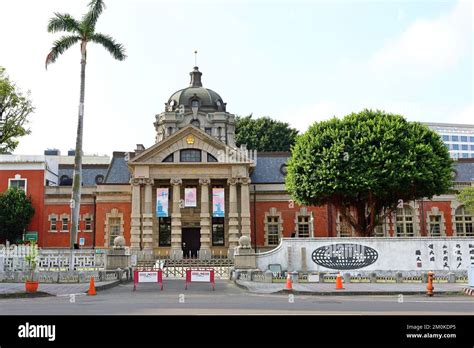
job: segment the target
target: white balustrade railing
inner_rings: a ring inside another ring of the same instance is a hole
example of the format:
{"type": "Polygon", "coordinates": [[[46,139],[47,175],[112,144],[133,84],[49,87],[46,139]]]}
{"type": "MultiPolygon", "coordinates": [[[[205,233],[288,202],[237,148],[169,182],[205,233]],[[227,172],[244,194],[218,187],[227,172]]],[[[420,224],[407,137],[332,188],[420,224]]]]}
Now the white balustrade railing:
{"type": "MultiPolygon", "coordinates": [[[[80,250],[52,249],[38,249],[37,264],[37,270],[41,271],[48,270],[50,271],[55,270],[61,271],[70,270],[96,270],[105,268],[105,253],[98,253],[95,249],[87,250],[80,250]],[[70,267],[71,255],[73,260],[73,267],[70,267]]],[[[29,266],[24,257],[33,251],[30,246],[0,245],[0,272],[13,271],[29,271],[29,266]]]]}

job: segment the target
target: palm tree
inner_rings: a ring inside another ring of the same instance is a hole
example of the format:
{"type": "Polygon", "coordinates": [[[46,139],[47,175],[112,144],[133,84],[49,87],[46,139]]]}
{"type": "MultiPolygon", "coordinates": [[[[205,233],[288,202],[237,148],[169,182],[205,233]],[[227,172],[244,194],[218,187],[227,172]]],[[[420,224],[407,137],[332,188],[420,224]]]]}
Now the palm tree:
{"type": "Polygon", "coordinates": [[[121,61],[126,58],[124,46],[116,42],[113,38],[108,35],[97,33],[95,29],[98,18],[105,8],[105,3],[101,0],[93,0],[88,4],[89,10],[80,21],[67,14],[55,13],[54,17],[50,19],[47,29],[49,33],[66,32],[70,34],[61,37],[53,43],[53,47],[47,56],[45,64],[46,68],[50,64],[54,63],[60,55],[75,44],[80,42],[81,62],[80,104],[79,104],[77,134],[75,151],[74,172],[71,203],[72,221],[70,239],[70,249],[77,248],[77,234],[78,228],[81,197],[82,157],[83,126],[84,108],[85,74],[87,50],[87,43],[92,42],[102,45],[115,59],[121,61]]]}

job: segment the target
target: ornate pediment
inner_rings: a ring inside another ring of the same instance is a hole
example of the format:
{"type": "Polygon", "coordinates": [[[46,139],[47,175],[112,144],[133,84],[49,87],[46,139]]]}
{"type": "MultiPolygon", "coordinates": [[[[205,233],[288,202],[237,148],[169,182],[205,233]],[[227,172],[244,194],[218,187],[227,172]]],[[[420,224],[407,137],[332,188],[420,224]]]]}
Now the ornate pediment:
{"type": "Polygon", "coordinates": [[[251,164],[254,163],[245,156],[236,156],[232,154],[240,151],[230,147],[192,125],[188,125],[183,128],[169,137],[145,150],[129,161],[129,165],[146,164],[155,164],[162,163],[170,155],[184,149],[199,149],[213,156],[219,162],[247,163],[251,164]],[[226,161],[226,157],[230,157],[232,161],[226,161]]]}

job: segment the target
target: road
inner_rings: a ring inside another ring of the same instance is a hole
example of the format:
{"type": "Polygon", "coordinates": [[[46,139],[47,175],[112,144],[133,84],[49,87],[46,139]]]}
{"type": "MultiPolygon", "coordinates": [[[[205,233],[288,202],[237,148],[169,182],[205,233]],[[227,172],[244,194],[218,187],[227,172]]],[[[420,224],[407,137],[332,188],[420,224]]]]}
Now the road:
{"type": "Polygon", "coordinates": [[[7,315],[101,315],[105,314],[116,315],[151,315],[238,314],[276,314],[358,315],[362,314],[393,315],[400,314],[407,315],[444,315],[459,314],[470,315],[474,314],[474,297],[464,296],[441,296],[430,298],[422,296],[366,296],[326,296],[271,294],[251,294],[228,281],[217,281],[215,291],[211,290],[209,284],[192,283],[188,290],[184,290],[184,280],[164,280],[165,291],[160,291],[156,284],[139,284],[136,292],[132,292],[133,284],[120,285],[111,289],[101,291],[95,296],[75,295],[72,299],[69,295],[52,297],[13,299],[0,299],[0,313],[7,315]]]}

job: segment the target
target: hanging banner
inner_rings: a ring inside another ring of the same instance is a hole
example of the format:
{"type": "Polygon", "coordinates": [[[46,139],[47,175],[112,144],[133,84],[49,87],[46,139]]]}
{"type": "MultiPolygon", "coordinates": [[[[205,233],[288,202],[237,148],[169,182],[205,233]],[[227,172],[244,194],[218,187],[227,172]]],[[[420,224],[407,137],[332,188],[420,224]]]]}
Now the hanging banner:
{"type": "Polygon", "coordinates": [[[224,217],[225,211],[225,193],[224,188],[213,188],[212,191],[212,197],[213,213],[213,217],[224,217]]]}
{"type": "Polygon", "coordinates": [[[156,215],[158,217],[168,217],[169,203],[169,189],[167,188],[158,188],[157,191],[156,215]]]}
{"type": "Polygon", "coordinates": [[[197,207],[197,189],[195,188],[185,188],[185,207],[197,207]]]}

